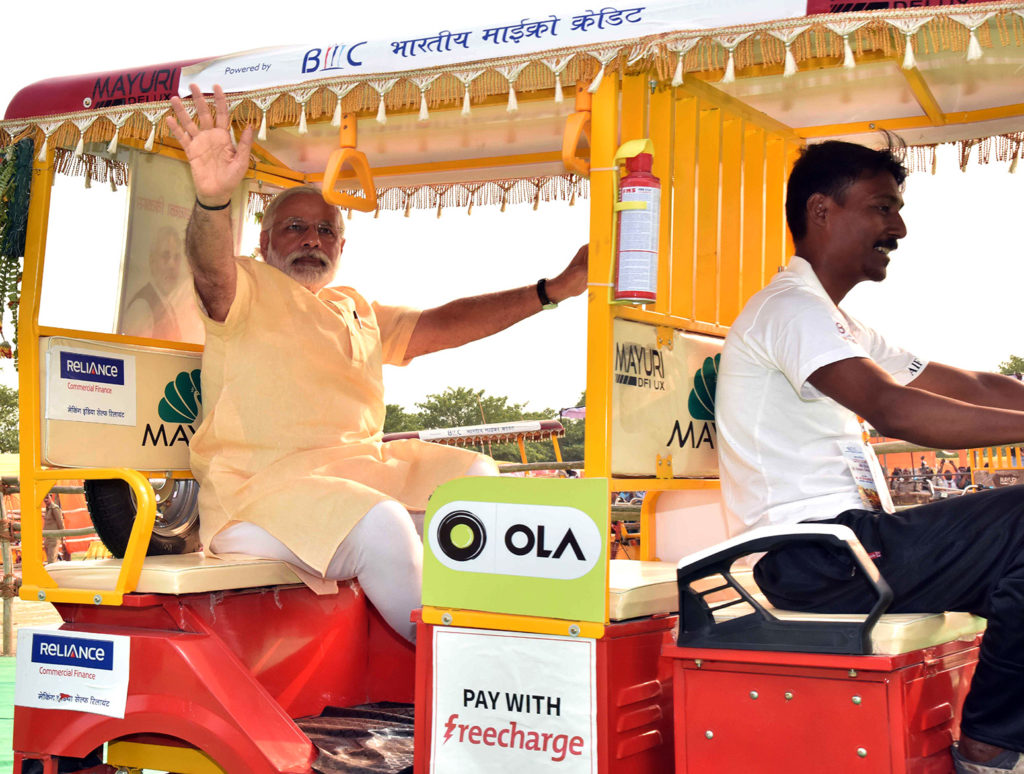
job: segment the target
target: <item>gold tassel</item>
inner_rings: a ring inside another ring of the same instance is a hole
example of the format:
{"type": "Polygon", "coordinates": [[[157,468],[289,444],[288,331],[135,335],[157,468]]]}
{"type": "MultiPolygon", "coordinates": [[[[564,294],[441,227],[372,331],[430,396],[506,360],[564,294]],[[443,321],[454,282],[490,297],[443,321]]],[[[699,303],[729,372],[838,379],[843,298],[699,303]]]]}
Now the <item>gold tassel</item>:
{"type": "Polygon", "coordinates": [[[906,45],[902,68],[908,70],[912,69],[916,67],[916,62],[914,54],[912,39],[912,35],[908,33],[905,36],[906,45]]]}
{"type": "Polygon", "coordinates": [[[798,72],[797,64],[791,48],[791,44],[787,44],[785,47],[785,63],[783,77],[786,78],[791,77],[798,72]]]}
{"type": "Polygon", "coordinates": [[[856,65],[852,48],[849,41],[849,35],[842,36],[844,49],[844,58],[843,67],[847,69],[853,69],[856,65]]]}
{"type": "Polygon", "coordinates": [[[735,82],[735,69],[733,49],[729,48],[727,51],[727,62],[724,75],[721,81],[723,83],[731,83],[735,82]]]}

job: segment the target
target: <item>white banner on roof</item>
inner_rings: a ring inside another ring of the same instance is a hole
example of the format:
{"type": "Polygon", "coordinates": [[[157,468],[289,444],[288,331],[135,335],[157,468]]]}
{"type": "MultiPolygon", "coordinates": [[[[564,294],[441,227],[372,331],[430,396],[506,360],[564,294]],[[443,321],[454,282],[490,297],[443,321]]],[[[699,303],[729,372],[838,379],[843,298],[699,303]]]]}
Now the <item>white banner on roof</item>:
{"type": "Polygon", "coordinates": [[[517,57],[554,49],[594,45],[669,32],[718,28],[805,16],[807,0],[764,0],[755,4],[747,0],[676,0],[646,4],[632,0],[612,6],[593,4],[589,7],[566,12],[556,0],[552,0],[551,13],[517,18],[512,15],[496,18],[493,26],[461,25],[457,14],[439,21],[437,27],[422,30],[418,36],[399,39],[368,40],[345,37],[342,23],[334,34],[326,22],[324,38],[308,46],[262,49],[221,57],[183,69],[178,93],[187,97],[190,83],[195,83],[208,94],[216,83],[229,92],[248,91],[322,79],[417,70],[506,57],[517,57]]]}

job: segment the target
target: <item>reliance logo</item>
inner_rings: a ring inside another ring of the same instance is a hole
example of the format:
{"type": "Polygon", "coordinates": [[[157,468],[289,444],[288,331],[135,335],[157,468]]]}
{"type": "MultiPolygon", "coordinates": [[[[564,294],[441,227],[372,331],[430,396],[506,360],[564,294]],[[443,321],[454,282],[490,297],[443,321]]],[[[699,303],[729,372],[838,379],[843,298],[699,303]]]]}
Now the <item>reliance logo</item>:
{"type": "Polygon", "coordinates": [[[33,638],[32,662],[109,670],[113,670],[113,659],[114,643],[106,640],[87,639],[36,633],[33,638]]]}
{"type": "Polygon", "coordinates": [[[95,382],[109,384],[124,385],[124,360],[120,358],[112,358],[62,351],[60,360],[61,378],[95,382]]]}

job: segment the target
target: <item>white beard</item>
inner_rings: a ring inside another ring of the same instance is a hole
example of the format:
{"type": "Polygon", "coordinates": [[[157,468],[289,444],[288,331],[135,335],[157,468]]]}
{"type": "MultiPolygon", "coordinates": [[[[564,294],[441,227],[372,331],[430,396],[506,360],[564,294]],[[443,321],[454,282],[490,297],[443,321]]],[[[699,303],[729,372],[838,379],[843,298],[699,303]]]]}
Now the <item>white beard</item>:
{"type": "Polygon", "coordinates": [[[331,262],[328,256],[324,251],[317,248],[295,250],[283,258],[271,244],[266,257],[267,263],[282,271],[304,287],[315,293],[328,284],[334,275],[336,267],[331,262]],[[298,258],[313,257],[319,259],[320,264],[297,263],[298,258]]]}

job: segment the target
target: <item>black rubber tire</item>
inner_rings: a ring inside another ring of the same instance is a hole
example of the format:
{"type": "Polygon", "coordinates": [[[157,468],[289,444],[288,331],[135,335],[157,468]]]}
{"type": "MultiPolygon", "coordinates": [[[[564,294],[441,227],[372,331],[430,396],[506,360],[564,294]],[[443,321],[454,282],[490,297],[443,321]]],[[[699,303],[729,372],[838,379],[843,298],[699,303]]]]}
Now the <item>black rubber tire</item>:
{"type": "MultiPolygon", "coordinates": [[[[191,553],[200,549],[198,506],[198,485],[192,479],[179,479],[174,482],[174,490],[168,499],[158,503],[157,517],[147,552],[149,556],[191,553]]],[[[84,489],[88,509],[98,536],[109,551],[118,559],[124,556],[137,510],[134,495],[128,483],[119,479],[85,480],[84,489]]]]}

